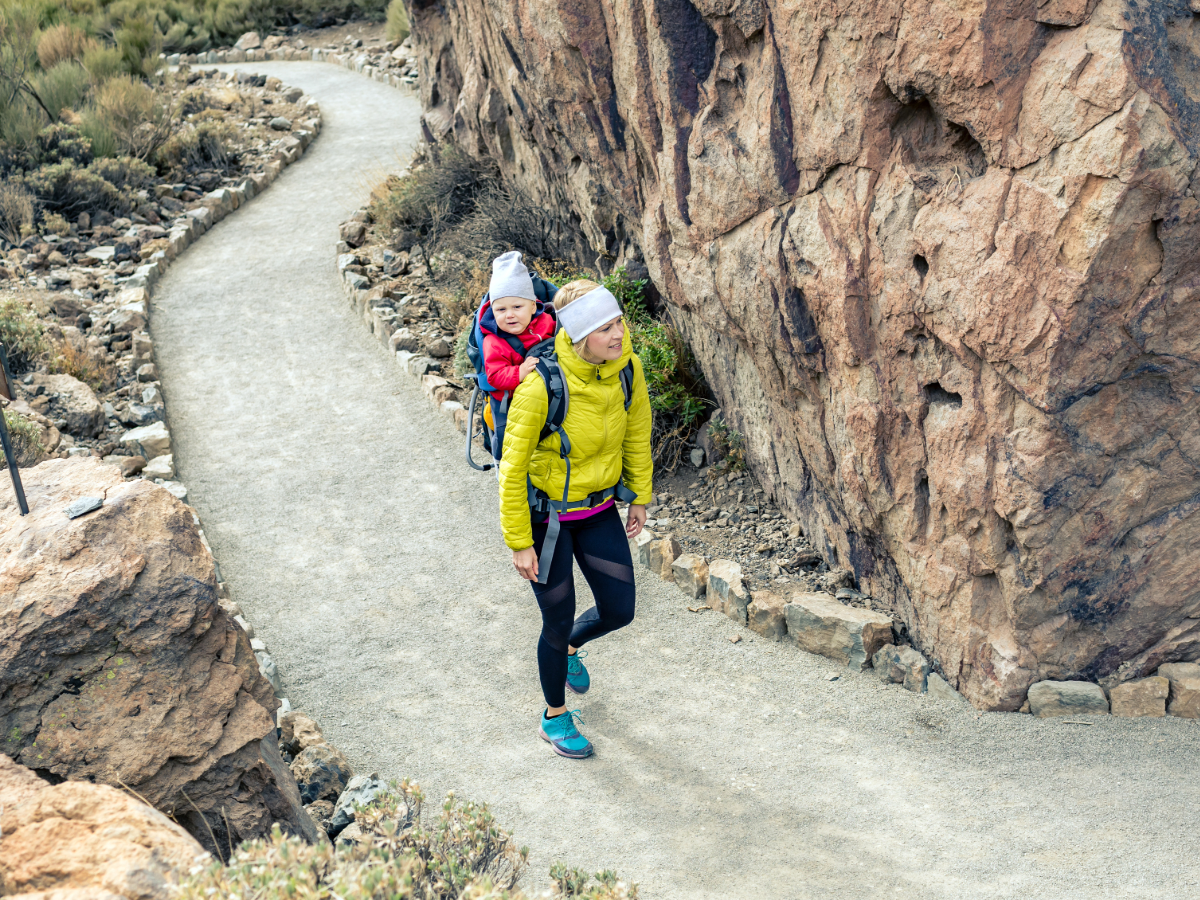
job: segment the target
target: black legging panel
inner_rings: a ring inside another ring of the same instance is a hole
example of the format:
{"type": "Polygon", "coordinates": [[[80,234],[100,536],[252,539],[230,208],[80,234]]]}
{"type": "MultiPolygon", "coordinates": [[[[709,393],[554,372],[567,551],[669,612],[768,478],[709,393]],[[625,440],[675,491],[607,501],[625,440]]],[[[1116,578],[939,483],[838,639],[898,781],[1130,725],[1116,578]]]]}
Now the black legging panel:
{"type": "MultiPolygon", "coordinates": [[[[542,614],[543,626],[538,645],[539,676],[547,705],[555,709],[564,705],[568,646],[580,647],[592,640],[629,624],[634,619],[635,593],[632,560],[623,524],[615,506],[584,519],[561,523],[561,528],[546,584],[531,583],[542,614]],[[595,598],[595,605],[575,620],[575,587],[572,559],[577,563],[595,598]]],[[[534,521],[532,525],[535,551],[540,556],[548,525],[534,521]]]]}

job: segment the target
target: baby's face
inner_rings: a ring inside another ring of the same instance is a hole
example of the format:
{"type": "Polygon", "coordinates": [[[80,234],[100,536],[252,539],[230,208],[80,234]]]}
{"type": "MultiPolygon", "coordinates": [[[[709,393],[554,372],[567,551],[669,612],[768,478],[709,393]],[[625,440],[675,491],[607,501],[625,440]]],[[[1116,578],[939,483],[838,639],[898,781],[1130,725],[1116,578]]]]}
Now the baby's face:
{"type": "Polygon", "coordinates": [[[492,311],[495,317],[499,328],[505,332],[518,335],[524,332],[532,319],[536,306],[534,301],[528,299],[516,297],[502,297],[492,302],[492,311]]]}

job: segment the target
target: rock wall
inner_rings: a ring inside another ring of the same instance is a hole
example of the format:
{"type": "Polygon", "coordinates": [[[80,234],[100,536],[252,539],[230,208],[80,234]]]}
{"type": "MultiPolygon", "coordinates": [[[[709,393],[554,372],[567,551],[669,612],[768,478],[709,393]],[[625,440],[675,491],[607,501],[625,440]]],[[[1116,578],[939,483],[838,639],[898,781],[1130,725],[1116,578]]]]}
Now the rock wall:
{"type": "Polygon", "coordinates": [[[834,563],[853,567],[861,585],[906,621],[915,642],[977,706],[1016,710],[1032,682],[1045,678],[1125,679],[1200,653],[1200,472],[1200,269],[1196,163],[1200,126],[1200,8],[1198,0],[917,0],[904,3],[800,0],[445,0],[411,0],[428,136],[495,157],[509,178],[577,224],[606,263],[643,258],[732,422],[747,436],[752,467],[834,563]]]}
{"type": "Polygon", "coordinates": [[[302,807],[296,783],[278,750],[274,717],[278,701],[260,671],[246,633],[218,606],[213,559],[202,543],[191,510],[164,489],[144,480],[124,481],[119,470],[92,457],[48,461],[22,472],[31,514],[19,516],[10,490],[0,490],[0,750],[50,781],[86,781],[127,788],[180,823],[204,848],[222,855],[242,840],[268,835],[273,825],[314,842],[324,838],[302,807]],[[101,508],[72,520],[66,507],[83,498],[103,499],[101,508]]]}

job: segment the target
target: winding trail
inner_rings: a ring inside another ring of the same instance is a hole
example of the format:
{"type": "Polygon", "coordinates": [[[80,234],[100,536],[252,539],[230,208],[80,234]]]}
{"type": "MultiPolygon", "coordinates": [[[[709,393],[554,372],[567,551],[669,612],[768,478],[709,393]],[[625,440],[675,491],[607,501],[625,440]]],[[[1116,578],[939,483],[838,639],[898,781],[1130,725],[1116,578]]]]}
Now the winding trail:
{"type": "Polygon", "coordinates": [[[767,644],[713,613],[691,614],[677,589],[639,572],[639,614],[632,627],[589,648],[594,690],[578,701],[598,755],[582,763],[560,759],[535,735],[540,703],[534,651],[539,623],[533,596],[514,573],[498,533],[495,480],[464,468],[458,432],[433,410],[346,306],[334,269],[335,229],[418,138],[418,103],[410,96],[324,63],[261,63],[253,67],[306,89],[322,103],[324,133],[267,193],[222,223],[170,268],[157,293],[154,330],[180,470],[230,587],[274,655],[293,704],[315,716],[359,771],[419,780],[434,809],[445,790],[486,802],[532,851],[527,887],[544,888],[552,859],[589,869],[612,868],[641,883],[644,898],[1100,898],[1200,896],[1200,754],[1196,721],[1100,719],[1090,726],[973,711],[850,675],[791,646],[767,644]]]}

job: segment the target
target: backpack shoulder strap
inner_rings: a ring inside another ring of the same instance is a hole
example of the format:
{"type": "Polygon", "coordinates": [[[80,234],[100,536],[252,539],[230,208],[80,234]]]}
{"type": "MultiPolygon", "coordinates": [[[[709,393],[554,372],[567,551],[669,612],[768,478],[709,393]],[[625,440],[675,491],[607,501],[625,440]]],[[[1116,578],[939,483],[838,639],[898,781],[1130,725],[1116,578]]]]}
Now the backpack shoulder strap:
{"type": "Polygon", "coordinates": [[[541,376],[545,384],[548,405],[546,422],[543,427],[539,441],[558,431],[565,420],[569,405],[569,400],[563,374],[556,358],[552,356],[538,357],[536,369],[541,376]]]}
{"type": "Polygon", "coordinates": [[[620,373],[619,379],[624,395],[624,407],[628,413],[632,400],[632,386],[634,375],[634,367],[631,359],[620,373]]]}

